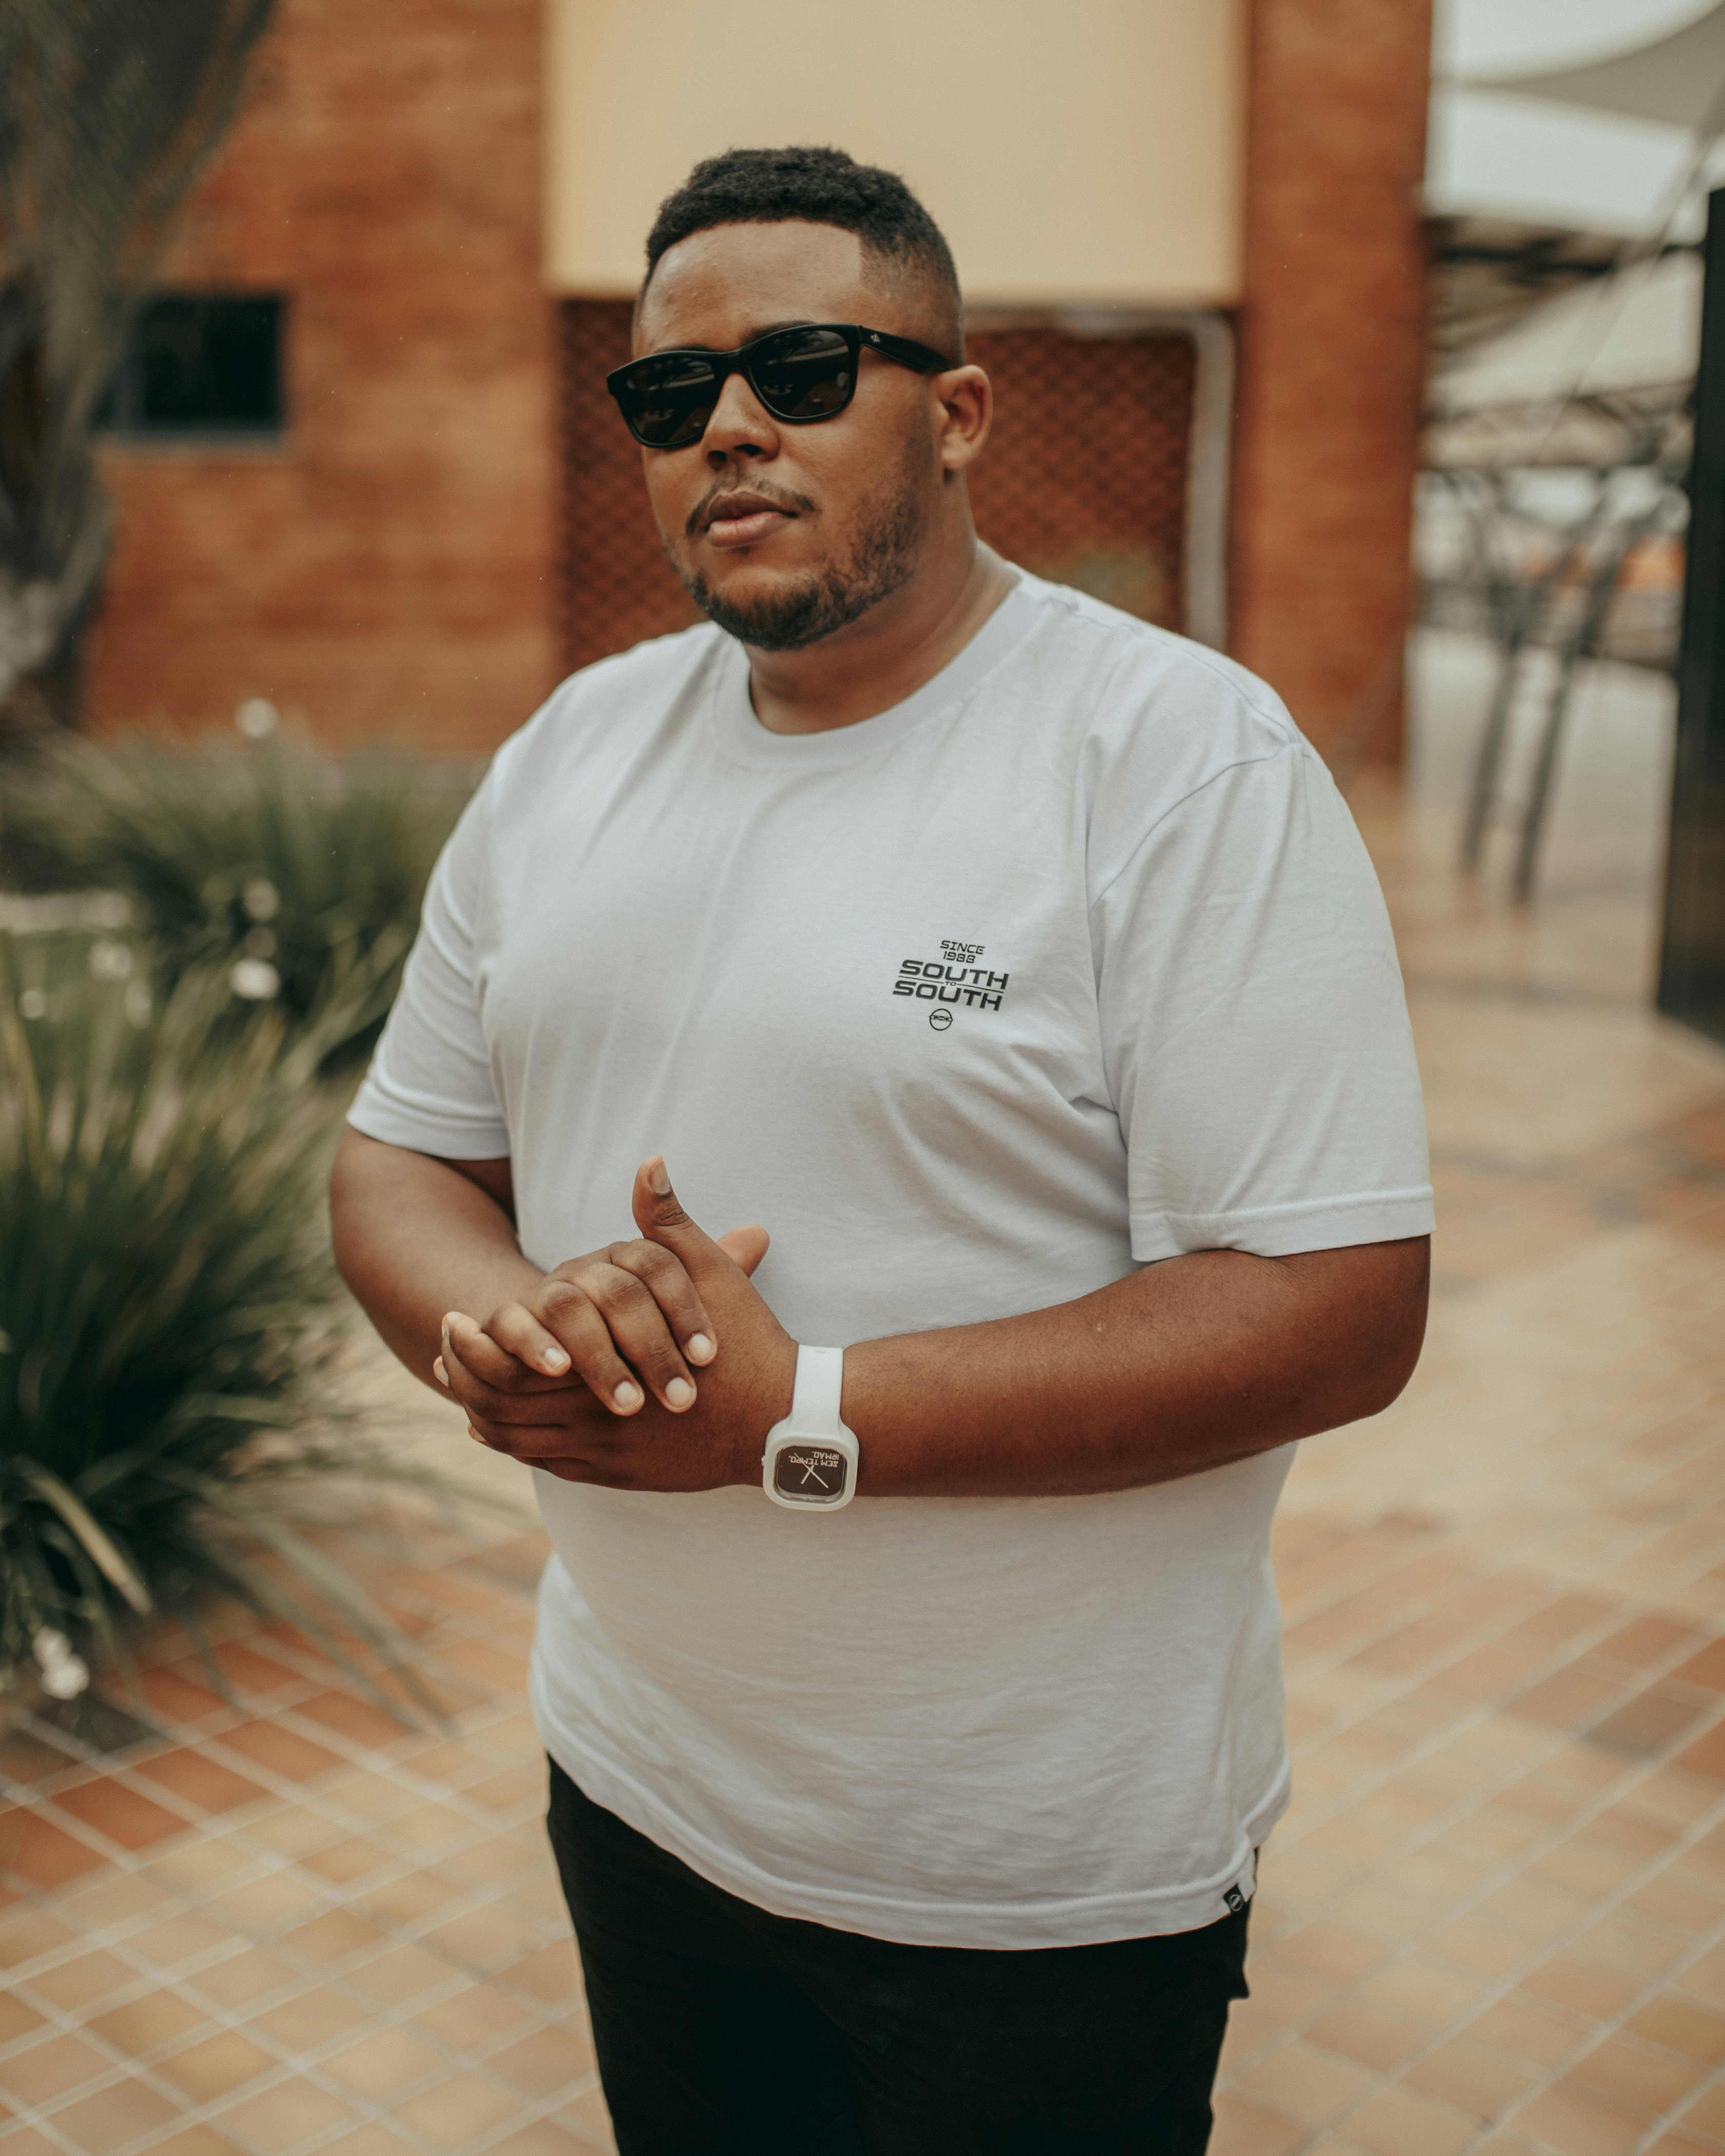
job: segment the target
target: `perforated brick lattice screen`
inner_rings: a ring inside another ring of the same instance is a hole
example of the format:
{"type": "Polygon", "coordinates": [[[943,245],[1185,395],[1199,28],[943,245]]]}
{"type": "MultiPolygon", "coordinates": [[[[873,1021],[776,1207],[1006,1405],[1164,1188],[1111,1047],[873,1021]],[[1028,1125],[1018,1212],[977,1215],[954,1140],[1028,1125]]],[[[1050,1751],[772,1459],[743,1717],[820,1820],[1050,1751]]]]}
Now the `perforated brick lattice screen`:
{"type": "MultiPolygon", "coordinates": [[[[1052,330],[980,331],[970,339],[971,356],[990,373],[998,392],[995,433],[970,482],[979,532],[1006,557],[1147,618],[1175,628],[1183,622],[1183,536],[1195,355],[1189,340],[1175,336],[1078,339],[1052,330]]],[[[571,670],[698,618],[665,562],[646,504],[639,452],[603,387],[605,374],[629,357],[629,307],[628,302],[571,300],[563,306],[563,626],[565,663],[571,670]]]]}
{"type": "Polygon", "coordinates": [[[1006,557],[1051,580],[1076,585],[1111,604],[1172,629],[1183,626],[1183,532],[1195,356],[1190,339],[1178,336],[1082,338],[1041,329],[973,333],[967,354],[989,373],[997,394],[994,431],[969,480],[978,533],[1006,557]]]}

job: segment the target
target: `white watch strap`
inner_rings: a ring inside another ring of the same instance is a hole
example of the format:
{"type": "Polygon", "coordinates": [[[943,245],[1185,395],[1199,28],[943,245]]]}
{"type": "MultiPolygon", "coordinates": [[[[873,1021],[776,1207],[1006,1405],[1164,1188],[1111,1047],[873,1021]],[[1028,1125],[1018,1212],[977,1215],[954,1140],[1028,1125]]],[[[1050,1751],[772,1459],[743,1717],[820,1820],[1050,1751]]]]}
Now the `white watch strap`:
{"type": "Polygon", "coordinates": [[[844,1349],[799,1345],[788,1423],[798,1434],[812,1436],[835,1434],[844,1428],[841,1417],[844,1349]]]}

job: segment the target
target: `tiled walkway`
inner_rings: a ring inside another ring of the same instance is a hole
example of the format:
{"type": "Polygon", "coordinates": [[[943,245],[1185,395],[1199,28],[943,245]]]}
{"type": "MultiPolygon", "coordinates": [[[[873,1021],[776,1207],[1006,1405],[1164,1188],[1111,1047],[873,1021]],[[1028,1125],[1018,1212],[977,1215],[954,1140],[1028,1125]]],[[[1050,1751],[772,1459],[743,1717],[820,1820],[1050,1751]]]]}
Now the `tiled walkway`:
{"type": "MultiPolygon", "coordinates": [[[[1725,2149],[1725,1055],[1647,1014],[1658,800],[1657,697],[1631,680],[1584,715],[1540,906],[1527,920],[1454,876],[1455,762],[1444,737],[1425,743],[1425,800],[1406,808],[1363,789],[1354,800],[1391,895],[1427,1089],[1440,1220],[1430,1342],[1414,1383],[1389,1415],[1302,1447],[1278,1527],[1297,1798],[1268,1850],[1255,1922],[1254,1998],[1235,2013],[1216,2155],[1619,2156],[1725,2149]]],[[[1474,690],[1463,653],[1428,654],[1428,692],[1474,690]]]]}
{"type": "MultiPolygon", "coordinates": [[[[1645,743],[1603,739],[1566,795],[1547,899],[1529,922],[1456,882],[1442,747],[1423,758],[1424,802],[1356,799],[1392,892],[1425,1070],[1442,1218],[1430,1346],[1410,1392],[1389,1415],[1304,1448],[1279,1530],[1298,1796],[1265,1857],[1250,2001],[1230,2034],[1216,2156],[1609,2156],[1725,2148],[1725,1055],[1645,1014],[1649,933],[1645,743]]],[[[517,1522],[482,1519],[459,1532],[419,1521],[408,1546],[353,1537],[373,1585],[416,1633],[454,1726],[451,1736],[404,1735],[290,1636],[236,1630],[222,1650],[239,1704],[216,1698],[181,1642],[148,1679],[161,1741],[82,1762],[39,1727],[0,1742],[14,1808],[0,1818],[0,2143],[7,2156],[563,2156],[609,2143],[580,2021],[579,1984],[537,1826],[542,1776],[520,1691],[538,1541],[517,1522]]],[[[418,1443],[465,1471],[491,1471],[424,1397],[376,1378],[384,1399],[408,1402],[418,1443]]]]}
{"type": "Polygon", "coordinates": [[[521,1700],[522,1668],[542,1543],[516,1526],[489,1542],[418,1523],[412,1559],[371,1537],[356,1548],[373,1590],[418,1636],[454,1731],[410,1737],[285,1631],[237,1633],[218,1652],[239,1702],[224,1706],[184,1648],[145,1679],[165,1741],[78,1767],[35,1726],[0,1744],[0,1766],[23,1806],[0,1822],[0,2098],[18,2117],[0,2135],[7,2156],[147,2148],[163,2156],[281,2156],[303,2149],[369,2156],[485,2149],[506,2156],[561,2156],[611,2143],[581,2022],[579,1977],[542,1844],[542,1758],[521,1700]]]}

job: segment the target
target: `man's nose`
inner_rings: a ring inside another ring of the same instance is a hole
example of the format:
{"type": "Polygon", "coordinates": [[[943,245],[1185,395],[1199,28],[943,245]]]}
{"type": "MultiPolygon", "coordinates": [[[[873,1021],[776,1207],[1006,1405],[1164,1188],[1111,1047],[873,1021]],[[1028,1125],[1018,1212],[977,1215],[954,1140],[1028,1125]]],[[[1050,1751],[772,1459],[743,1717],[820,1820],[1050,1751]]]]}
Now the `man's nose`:
{"type": "Polygon", "coordinates": [[[780,443],[775,423],[760,403],[747,378],[740,371],[727,376],[703,437],[702,446],[710,465],[716,471],[732,458],[755,460],[776,455],[780,443]]]}

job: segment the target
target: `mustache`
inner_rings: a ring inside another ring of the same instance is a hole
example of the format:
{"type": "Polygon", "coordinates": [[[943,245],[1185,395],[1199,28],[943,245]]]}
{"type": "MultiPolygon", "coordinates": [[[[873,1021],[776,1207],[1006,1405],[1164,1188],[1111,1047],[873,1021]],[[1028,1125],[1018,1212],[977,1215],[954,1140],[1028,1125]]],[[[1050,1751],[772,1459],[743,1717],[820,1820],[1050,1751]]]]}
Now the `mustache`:
{"type": "Polygon", "coordinates": [[[715,504],[731,495],[747,495],[793,514],[818,514],[816,505],[809,497],[786,489],[752,481],[743,484],[730,481],[711,488],[685,520],[685,536],[692,538],[706,528],[715,504]]]}

